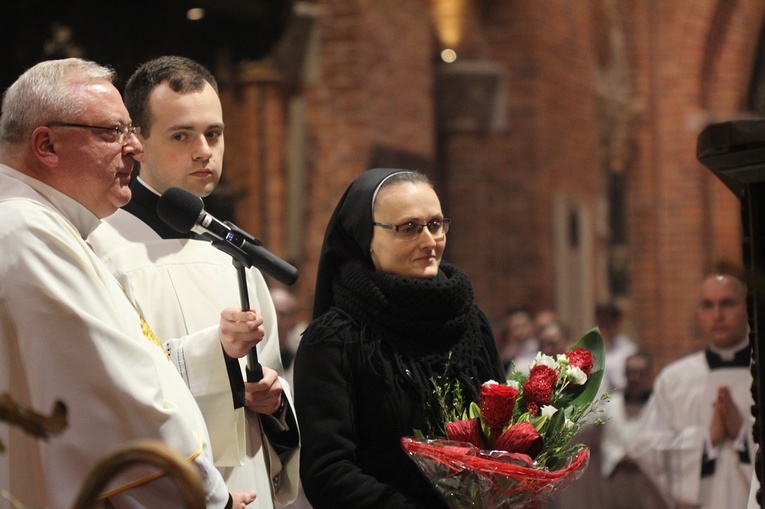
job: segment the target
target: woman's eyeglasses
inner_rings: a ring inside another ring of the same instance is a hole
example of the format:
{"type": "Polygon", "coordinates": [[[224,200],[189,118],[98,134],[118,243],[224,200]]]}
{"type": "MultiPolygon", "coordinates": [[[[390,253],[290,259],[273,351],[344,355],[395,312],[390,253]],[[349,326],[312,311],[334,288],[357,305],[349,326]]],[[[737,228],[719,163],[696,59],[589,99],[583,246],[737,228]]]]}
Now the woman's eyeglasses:
{"type": "Polygon", "coordinates": [[[421,224],[411,221],[396,225],[377,222],[373,222],[373,226],[378,226],[386,229],[393,230],[397,233],[397,237],[403,240],[412,240],[418,238],[426,227],[434,238],[439,238],[448,233],[450,225],[450,219],[445,218],[443,219],[434,219],[425,224],[421,224]]]}

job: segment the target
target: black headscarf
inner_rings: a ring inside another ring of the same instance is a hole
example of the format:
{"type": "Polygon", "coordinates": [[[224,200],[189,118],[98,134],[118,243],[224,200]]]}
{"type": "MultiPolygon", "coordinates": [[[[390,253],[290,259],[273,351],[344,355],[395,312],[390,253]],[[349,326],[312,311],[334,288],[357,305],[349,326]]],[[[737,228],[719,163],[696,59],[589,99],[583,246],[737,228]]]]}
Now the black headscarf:
{"type": "MultiPolygon", "coordinates": [[[[373,206],[375,195],[389,177],[412,170],[378,168],[366,171],[352,182],[341,198],[329,221],[319,261],[312,322],[305,331],[303,342],[319,341],[333,334],[337,315],[328,312],[333,307],[343,316],[355,322],[363,339],[361,348],[363,361],[372,371],[390,369],[399,375],[395,379],[411,384],[423,404],[433,412],[440,407],[432,400],[432,380],[444,373],[449,365],[449,377],[460,382],[468,401],[476,401],[480,384],[490,379],[504,380],[504,375],[494,343],[488,320],[473,302],[473,289],[464,273],[454,266],[442,262],[437,277],[425,279],[376,272],[370,253],[370,246],[373,235],[373,206]]],[[[400,394],[391,391],[387,397],[393,398],[392,407],[397,408],[404,403],[396,399],[400,394]]],[[[434,415],[427,421],[435,423],[440,416],[434,415]]]]}
{"type": "Polygon", "coordinates": [[[370,270],[374,270],[370,252],[370,246],[373,235],[373,200],[381,185],[391,176],[408,170],[384,168],[377,168],[366,171],[351,183],[341,198],[328,223],[319,260],[314,300],[313,318],[317,318],[329,310],[334,303],[333,284],[340,271],[340,267],[343,262],[350,259],[360,259],[370,270]]]}

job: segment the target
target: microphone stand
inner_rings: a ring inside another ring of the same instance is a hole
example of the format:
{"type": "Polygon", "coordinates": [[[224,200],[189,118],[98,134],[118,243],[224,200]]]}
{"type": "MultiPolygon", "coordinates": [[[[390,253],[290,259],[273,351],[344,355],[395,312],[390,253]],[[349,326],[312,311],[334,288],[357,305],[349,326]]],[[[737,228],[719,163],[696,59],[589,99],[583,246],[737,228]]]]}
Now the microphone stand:
{"type": "MultiPolygon", "coordinates": [[[[249,311],[250,307],[247,286],[245,267],[237,258],[233,258],[233,264],[237,271],[241,306],[243,311],[249,311]]],[[[247,382],[257,382],[263,378],[263,374],[262,367],[258,360],[256,347],[252,347],[247,355],[247,364],[246,368],[247,382]]]]}
{"type": "MultiPolygon", "coordinates": [[[[213,236],[203,235],[213,242],[214,246],[232,256],[232,262],[237,271],[237,275],[240,297],[241,309],[248,312],[250,308],[245,269],[252,265],[246,252],[228,242],[222,241],[213,236]]],[[[263,378],[263,374],[262,367],[258,360],[256,346],[250,349],[247,355],[246,377],[248,382],[257,382],[263,378]]],[[[228,222],[226,224],[233,229],[240,230],[232,224],[228,222]]],[[[255,238],[248,235],[248,237],[255,238]]],[[[259,244],[261,243],[255,239],[259,244]]]]}

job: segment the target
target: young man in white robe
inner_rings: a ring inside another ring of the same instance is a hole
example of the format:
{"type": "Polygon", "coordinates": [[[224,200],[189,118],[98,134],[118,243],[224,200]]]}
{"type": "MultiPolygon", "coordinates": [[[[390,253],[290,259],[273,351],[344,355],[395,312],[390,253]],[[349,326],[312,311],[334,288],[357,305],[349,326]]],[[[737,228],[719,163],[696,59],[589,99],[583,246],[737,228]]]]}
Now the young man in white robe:
{"type": "Polygon", "coordinates": [[[672,507],[698,507],[706,509],[742,509],[747,507],[755,450],[752,433],[753,420],[750,409],[753,404],[751,389],[749,329],[746,303],[747,287],[742,278],[728,270],[721,270],[706,277],[702,282],[697,314],[698,321],[708,345],[705,350],[689,355],[667,366],[658,376],[633,453],[645,473],[652,478],[672,507]]]}
{"type": "MultiPolygon", "coordinates": [[[[101,256],[160,337],[178,337],[209,326],[215,319],[214,309],[241,303],[237,275],[231,256],[216,249],[209,241],[176,231],[161,220],[155,210],[161,194],[171,187],[181,188],[201,198],[210,195],[221,177],[224,148],[224,122],[216,81],[207,69],[187,57],[165,56],[144,63],[133,74],[125,86],[125,103],[139,131],[144,151],[135,157],[141,164],[139,176],[131,181],[132,200],[112,216],[87,239],[97,254],[101,256]]],[[[286,505],[296,497],[298,483],[299,437],[288,385],[282,375],[276,313],[266,282],[257,268],[246,269],[249,305],[264,317],[266,337],[257,345],[257,356],[263,370],[263,380],[245,383],[245,358],[225,357],[218,341],[173,343],[167,345],[172,357],[184,360],[180,371],[196,398],[210,430],[214,460],[231,490],[256,483],[257,499],[253,507],[272,508],[277,503],[286,505]]]]}
{"type": "MultiPolygon", "coordinates": [[[[148,324],[129,301],[112,274],[84,241],[100,221],[130,200],[129,182],[135,158],[142,150],[119,92],[113,85],[114,71],[81,59],[66,59],[39,63],[24,73],[4,94],[0,128],[0,282],[0,392],[34,412],[47,413],[58,400],[66,406],[68,423],[61,433],[44,440],[27,435],[23,429],[0,421],[0,439],[7,449],[0,452],[0,485],[27,507],[70,508],[95,466],[112,451],[149,438],[170,446],[201,473],[207,508],[242,508],[254,499],[254,492],[229,493],[220,474],[213,465],[208,432],[196,402],[148,324]]],[[[125,470],[112,481],[100,504],[116,508],[181,507],[178,489],[164,471],[151,467],[125,470]]],[[[261,317],[232,308],[221,313],[220,323],[198,333],[247,349],[263,337],[261,317]]]]}

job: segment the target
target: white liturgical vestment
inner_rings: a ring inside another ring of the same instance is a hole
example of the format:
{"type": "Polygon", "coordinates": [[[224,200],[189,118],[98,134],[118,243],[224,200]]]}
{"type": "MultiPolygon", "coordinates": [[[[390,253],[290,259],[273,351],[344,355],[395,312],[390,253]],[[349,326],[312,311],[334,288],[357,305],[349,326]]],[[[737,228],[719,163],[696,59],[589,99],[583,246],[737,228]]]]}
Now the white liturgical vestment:
{"type": "MultiPolygon", "coordinates": [[[[665,497],[678,507],[700,507],[706,509],[743,509],[747,507],[755,450],[751,430],[753,420],[750,410],[753,403],[751,392],[752,379],[748,367],[719,367],[711,370],[704,350],[683,358],[669,365],[659,374],[635,443],[633,453],[641,467],[662,491],[665,497]],[[708,433],[712,417],[713,403],[721,386],[727,386],[736,405],[745,421],[737,440],[726,439],[713,448],[709,442],[708,433]]],[[[744,359],[748,358],[748,353],[741,352],[744,359]]]]}
{"type": "MultiPolygon", "coordinates": [[[[229,255],[220,251],[205,240],[162,238],[139,218],[123,210],[119,210],[103,223],[88,240],[120,282],[129,297],[154,328],[159,337],[176,338],[218,323],[223,308],[241,305],[236,270],[229,255]]],[[[256,490],[257,498],[248,508],[272,508],[275,500],[286,505],[296,497],[298,485],[299,446],[279,456],[269,442],[261,424],[261,419],[274,419],[240,408],[234,408],[222,347],[217,337],[204,339],[197,334],[193,340],[174,341],[166,345],[201,409],[210,432],[214,459],[231,491],[256,490]]],[[[247,269],[249,305],[263,315],[266,337],[257,345],[258,361],[282,374],[276,315],[267,285],[259,270],[247,269]]],[[[279,378],[291,406],[292,399],[289,386],[284,378],[279,378]]],[[[242,373],[246,365],[246,357],[239,360],[242,373]]]]}
{"type": "MultiPolygon", "coordinates": [[[[44,184],[0,164],[0,320],[0,393],[8,393],[16,402],[36,412],[48,414],[57,400],[67,406],[68,425],[63,432],[43,440],[30,436],[19,427],[0,421],[0,439],[7,449],[0,452],[0,487],[7,489],[27,507],[70,509],[92,467],[112,450],[137,439],[155,439],[171,445],[202,472],[208,507],[223,508],[228,500],[228,490],[213,463],[208,434],[201,412],[179,373],[106,266],[100,260],[84,240],[99,223],[98,218],[76,201],[44,184]]],[[[116,508],[161,507],[181,507],[177,489],[169,478],[144,467],[124,471],[109,487],[109,502],[116,508]]]]}

